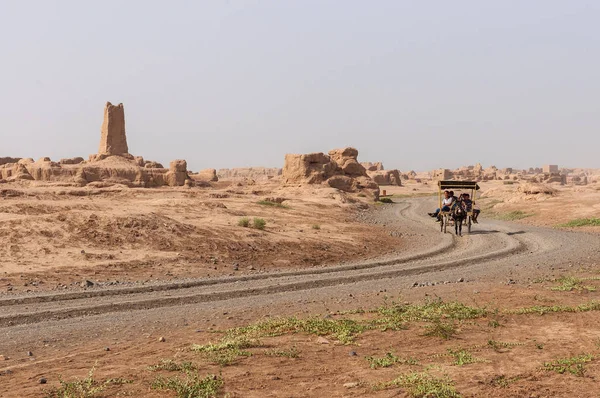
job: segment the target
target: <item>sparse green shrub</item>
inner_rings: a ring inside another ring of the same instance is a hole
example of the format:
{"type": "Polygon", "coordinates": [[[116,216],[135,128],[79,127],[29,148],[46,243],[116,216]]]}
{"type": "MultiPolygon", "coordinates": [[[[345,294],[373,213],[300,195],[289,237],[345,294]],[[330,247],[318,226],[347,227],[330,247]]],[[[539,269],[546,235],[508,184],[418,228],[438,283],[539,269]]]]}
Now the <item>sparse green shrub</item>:
{"type": "Polygon", "coordinates": [[[536,314],[543,315],[547,313],[561,313],[565,312],[570,313],[586,312],[591,311],[600,311],[600,302],[594,301],[589,301],[591,302],[581,304],[576,306],[562,306],[558,305],[552,306],[538,306],[526,307],[513,310],[509,310],[505,311],[506,313],[523,315],[530,314],[536,314]]]}
{"type": "Polygon", "coordinates": [[[90,369],[86,378],[82,379],[77,379],[70,381],[66,381],[59,377],[60,387],[54,388],[46,392],[46,397],[51,398],[90,398],[99,397],[101,392],[107,387],[111,385],[120,385],[130,383],[133,381],[121,378],[109,379],[103,382],[98,381],[94,379],[95,366],[90,369]]]}
{"type": "Polygon", "coordinates": [[[151,387],[158,390],[170,390],[175,392],[178,398],[217,398],[221,392],[224,383],[221,377],[213,375],[209,375],[203,378],[200,377],[197,372],[187,372],[184,378],[178,377],[179,376],[165,378],[161,376],[154,380],[151,387]]]}
{"type": "Polygon", "coordinates": [[[502,349],[508,349],[512,348],[516,346],[525,345],[522,343],[511,343],[498,341],[490,339],[489,341],[488,339],[487,347],[494,349],[494,351],[501,352],[502,349]]]}
{"type": "Polygon", "coordinates": [[[204,345],[192,345],[191,350],[202,354],[204,358],[210,362],[223,366],[228,366],[233,364],[243,357],[253,356],[252,354],[245,349],[258,347],[262,346],[259,340],[252,340],[245,337],[239,337],[237,338],[226,339],[219,343],[215,344],[211,343],[204,345]]]}
{"type": "Polygon", "coordinates": [[[265,351],[264,354],[268,356],[283,357],[293,358],[297,358],[300,356],[300,352],[297,348],[296,346],[292,346],[290,349],[286,350],[280,350],[274,349],[265,351]]]}
{"type": "Polygon", "coordinates": [[[452,381],[448,378],[438,378],[426,372],[413,372],[401,376],[389,382],[381,384],[379,388],[395,387],[399,387],[405,390],[411,397],[418,398],[458,398],[461,396],[455,389],[452,381]]]}
{"type": "Polygon", "coordinates": [[[266,222],[264,219],[255,217],[253,220],[253,228],[261,230],[264,230],[266,226],[266,222]]]}
{"type": "Polygon", "coordinates": [[[390,198],[384,197],[379,199],[379,201],[382,203],[390,204],[394,203],[392,199],[390,198]]]}
{"type": "Polygon", "coordinates": [[[457,333],[457,329],[454,322],[447,322],[440,319],[436,319],[430,324],[424,326],[427,331],[423,334],[426,336],[435,337],[439,337],[444,339],[448,339],[452,337],[457,333]]]}
{"type": "Polygon", "coordinates": [[[356,336],[370,327],[357,321],[346,319],[326,319],[318,317],[312,317],[305,319],[299,319],[295,317],[288,318],[276,318],[263,321],[244,327],[240,327],[227,330],[225,338],[229,339],[242,337],[249,338],[271,337],[291,333],[306,333],[321,336],[327,336],[335,338],[342,343],[347,344],[353,341],[356,336]]]}
{"type": "Polygon", "coordinates": [[[568,372],[576,376],[581,377],[585,375],[586,370],[584,364],[594,359],[593,355],[589,354],[584,354],[569,358],[559,359],[549,362],[544,362],[544,370],[549,371],[553,371],[562,374],[568,372]]]}
{"type": "Polygon", "coordinates": [[[600,218],[586,218],[582,219],[576,219],[563,224],[560,224],[557,226],[562,227],[573,227],[594,226],[600,226],[600,218]]]}
{"type": "Polygon", "coordinates": [[[250,225],[250,219],[247,217],[242,217],[238,222],[238,226],[245,227],[249,227],[250,225]]]}
{"type": "Polygon", "coordinates": [[[550,289],[556,291],[566,291],[581,290],[594,291],[597,289],[593,286],[583,286],[583,281],[588,280],[596,280],[600,279],[600,278],[578,278],[571,276],[564,276],[556,280],[561,284],[550,289]]]}
{"type": "Polygon", "coordinates": [[[313,226],[312,224],[312,229],[318,230],[322,229],[321,228],[319,224],[314,224],[313,226]]]}
{"type": "Polygon", "coordinates": [[[168,360],[162,359],[158,364],[154,365],[148,367],[148,370],[153,371],[163,370],[168,371],[176,371],[187,372],[197,370],[197,367],[193,363],[184,361],[185,362],[178,363],[174,361],[169,359],[168,360]]]}
{"type": "Polygon", "coordinates": [[[464,349],[458,349],[456,350],[448,349],[448,354],[454,358],[453,364],[459,366],[480,362],[484,362],[484,360],[475,357],[468,351],[464,349]]]}
{"type": "Polygon", "coordinates": [[[396,363],[403,364],[412,365],[416,365],[420,362],[413,358],[402,359],[390,352],[388,352],[384,357],[380,358],[370,356],[365,358],[369,363],[371,368],[375,369],[383,367],[389,367],[396,363]]]}

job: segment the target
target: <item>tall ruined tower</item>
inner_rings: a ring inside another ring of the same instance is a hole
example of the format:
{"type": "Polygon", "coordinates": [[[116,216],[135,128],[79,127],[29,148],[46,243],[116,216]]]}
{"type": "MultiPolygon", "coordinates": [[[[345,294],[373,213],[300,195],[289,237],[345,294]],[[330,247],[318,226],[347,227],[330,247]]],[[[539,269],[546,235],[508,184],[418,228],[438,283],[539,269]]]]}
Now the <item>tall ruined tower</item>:
{"type": "Polygon", "coordinates": [[[116,106],[113,105],[109,102],[107,102],[104,111],[104,119],[101,128],[101,139],[98,153],[102,155],[124,155],[128,154],[128,147],[126,137],[125,127],[124,108],[122,103],[116,106]]]}

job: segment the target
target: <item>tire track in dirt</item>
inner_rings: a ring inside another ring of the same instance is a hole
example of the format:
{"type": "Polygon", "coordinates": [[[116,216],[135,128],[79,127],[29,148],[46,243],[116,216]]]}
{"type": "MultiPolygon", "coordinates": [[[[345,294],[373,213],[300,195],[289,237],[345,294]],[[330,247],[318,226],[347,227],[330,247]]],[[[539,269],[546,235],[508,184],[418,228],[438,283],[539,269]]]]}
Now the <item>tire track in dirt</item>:
{"type": "Polygon", "coordinates": [[[496,232],[478,237],[479,243],[456,250],[457,240],[451,234],[442,235],[422,220],[428,220],[418,215],[423,201],[407,200],[396,208],[392,207],[385,214],[389,216],[402,216],[401,221],[412,224],[440,243],[431,249],[416,254],[379,261],[346,265],[315,270],[304,270],[185,282],[121,289],[104,290],[19,297],[0,300],[0,306],[3,310],[0,316],[0,327],[99,314],[110,312],[132,311],[152,308],[173,306],[295,291],[380,279],[409,276],[457,268],[478,262],[500,258],[536,249],[518,235],[496,232]],[[475,246],[477,250],[481,250],[486,247],[501,247],[478,255],[465,256],[470,246],[475,246]],[[245,288],[236,288],[241,282],[252,285],[245,288]],[[206,292],[208,287],[219,288],[219,291],[206,292]],[[449,258],[457,250],[457,258],[449,258]],[[39,304],[29,308],[30,304],[39,304]]]}

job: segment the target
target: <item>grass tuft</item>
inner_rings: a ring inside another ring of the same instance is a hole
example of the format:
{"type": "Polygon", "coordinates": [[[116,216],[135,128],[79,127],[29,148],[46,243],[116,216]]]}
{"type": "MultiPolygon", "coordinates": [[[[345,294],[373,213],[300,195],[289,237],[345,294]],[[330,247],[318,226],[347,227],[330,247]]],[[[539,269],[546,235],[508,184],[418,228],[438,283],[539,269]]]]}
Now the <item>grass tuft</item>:
{"type": "Polygon", "coordinates": [[[428,373],[422,372],[413,372],[401,376],[389,382],[379,385],[380,388],[397,387],[403,388],[410,397],[419,398],[433,397],[440,398],[458,398],[461,396],[455,389],[452,381],[447,378],[438,378],[428,373]]]}
{"type": "Polygon", "coordinates": [[[101,392],[107,387],[111,385],[120,385],[130,383],[133,381],[121,378],[109,379],[103,382],[98,381],[94,379],[95,366],[90,369],[86,378],[82,379],[77,379],[70,381],[66,381],[59,377],[60,386],[52,389],[46,392],[46,397],[51,398],[89,398],[98,397],[101,392]]]}
{"type": "Polygon", "coordinates": [[[175,392],[177,397],[182,398],[216,398],[221,392],[224,383],[222,378],[214,375],[209,375],[203,378],[200,377],[196,371],[195,373],[187,372],[184,378],[176,376],[167,378],[160,376],[154,380],[151,387],[157,390],[170,390],[175,392]]]}
{"type": "Polygon", "coordinates": [[[426,336],[443,338],[444,339],[449,339],[457,333],[457,329],[454,322],[447,322],[440,319],[436,319],[430,324],[425,326],[426,332],[423,334],[426,336]]]}
{"type": "Polygon", "coordinates": [[[153,371],[163,370],[168,371],[175,371],[188,372],[193,371],[198,369],[193,363],[184,361],[185,362],[178,363],[172,360],[168,359],[162,359],[158,364],[154,365],[148,367],[148,370],[153,371]]]}
{"type": "Polygon", "coordinates": [[[306,333],[321,336],[326,336],[334,338],[344,344],[348,344],[352,342],[357,335],[368,329],[368,326],[353,320],[347,319],[326,319],[318,317],[312,317],[305,319],[299,319],[295,317],[288,318],[276,318],[263,321],[244,327],[234,328],[226,331],[226,338],[236,338],[240,337],[251,338],[268,337],[277,336],[289,333],[306,333]]]}
{"type": "Polygon", "coordinates": [[[468,351],[464,349],[456,349],[458,350],[447,349],[449,355],[454,358],[453,364],[457,366],[461,366],[474,363],[480,362],[484,362],[484,360],[475,357],[468,351]]]}
{"type": "Polygon", "coordinates": [[[242,217],[238,222],[238,226],[245,227],[249,227],[250,225],[250,219],[247,217],[242,217]]]}
{"type": "Polygon", "coordinates": [[[572,220],[566,223],[560,224],[557,226],[562,227],[573,227],[594,226],[600,226],[600,218],[584,218],[582,219],[578,219],[572,220]]]}
{"type": "Polygon", "coordinates": [[[280,208],[289,209],[290,207],[281,203],[265,200],[260,200],[262,201],[258,201],[257,204],[265,206],[280,208]]]}
{"type": "Polygon", "coordinates": [[[552,306],[540,306],[525,307],[517,309],[505,311],[507,312],[505,313],[522,315],[532,314],[536,314],[543,315],[549,313],[576,313],[583,312],[596,311],[600,310],[600,302],[594,301],[589,301],[591,302],[581,304],[576,306],[562,306],[558,305],[552,306]]]}
{"type": "Polygon", "coordinates": [[[390,352],[389,352],[383,357],[379,358],[370,356],[366,358],[370,365],[370,369],[375,369],[385,367],[389,367],[396,363],[410,365],[418,365],[419,361],[413,358],[402,359],[390,352]]]}
{"type": "Polygon", "coordinates": [[[261,230],[264,230],[266,226],[266,222],[264,219],[255,217],[253,220],[253,228],[261,230]]]}
{"type": "Polygon", "coordinates": [[[245,349],[258,347],[262,346],[259,340],[253,340],[243,337],[238,338],[230,339],[226,339],[219,343],[215,344],[211,343],[203,345],[192,344],[191,350],[202,354],[205,359],[212,363],[222,366],[229,366],[238,362],[238,360],[244,357],[252,356],[252,353],[251,353],[245,349]]]}
{"type": "Polygon", "coordinates": [[[286,350],[279,350],[275,349],[267,350],[263,353],[268,356],[280,357],[295,358],[299,358],[300,354],[300,352],[297,348],[296,346],[292,346],[290,349],[286,350]]]}
{"type": "Polygon", "coordinates": [[[571,276],[563,276],[556,281],[561,283],[557,286],[551,288],[551,290],[556,291],[566,291],[581,290],[594,291],[597,289],[593,286],[584,286],[582,281],[589,280],[600,280],[600,278],[579,278],[571,276]]]}
{"type": "Polygon", "coordinates": [[[563,374],[567,372],[580,377],[584,376],[586,371],[585,363],[589,362],[594,359],[593,355],[589,354],[581,354],[583,355],[576,356],[569,358],[559,359],[549,362],[545,362],[543,366],[544,370],[549,371],[553,371],[560,374],[563,374]]]}

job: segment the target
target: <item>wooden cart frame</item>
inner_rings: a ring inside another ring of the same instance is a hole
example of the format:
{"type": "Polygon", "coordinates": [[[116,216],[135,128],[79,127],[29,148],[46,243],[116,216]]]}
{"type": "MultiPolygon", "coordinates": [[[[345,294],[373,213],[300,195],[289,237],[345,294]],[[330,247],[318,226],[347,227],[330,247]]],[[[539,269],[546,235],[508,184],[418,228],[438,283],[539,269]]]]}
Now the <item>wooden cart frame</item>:
{"type": "MultiPolygon", "coordinates": [[[[447,190],[453,190],[470,191],[470,197],[472,202],[472,206],[466,217],[465,222],[469,233],[471,232],[473,213],[476,201],[476,193],[480,188],[476,181],[457,181],[441,180],[443,181],[438,181],[439,209],[442,209],[443,192],[447,190]]],[[[450,211],[440,211],[439,215],[440,217],[440,228],[441,232],[446,233],[447,227],[450,221],[450,211]]]]}

